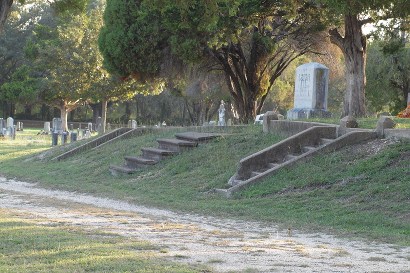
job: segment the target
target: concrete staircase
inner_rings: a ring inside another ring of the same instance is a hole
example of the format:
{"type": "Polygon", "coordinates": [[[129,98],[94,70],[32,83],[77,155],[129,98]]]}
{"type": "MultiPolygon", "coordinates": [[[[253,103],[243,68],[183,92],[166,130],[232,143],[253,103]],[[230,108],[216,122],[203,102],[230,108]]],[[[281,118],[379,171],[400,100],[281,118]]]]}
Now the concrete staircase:
{"type": "Polygon", "coordinates": [[[274,174],[279,170],[283,168],[292,166],[300,162],[306,161],[317,154],[336,150],[345,146],[376,138],[377,134],[372,131],[353,131],[338,137],[336,126],[315,126],[299,133],[263,150],[244,158],[239,163],[238,171],[232,176],[228,182],[229,189],[214,189],[214,191],[229,197],[234,193],[260,181],[266,177],[274,174]]]}
{"type": "Polygon", "coordinates": [[[100,147],[105,144],[122,138],[127,135],[133,134],[137,129],[124,128],[120,128],[105,134],[77,147],[71,149],[67,151],[62,154],[55,157],[51,160],[57,160],[59,161],[65,159],[82,152],[100,147]]]}
{"type": "Polygon", "coordinates": [[[173,139],[157,139],[158,144],[158,148],[141,148],[142,154],[141,156],[124,156],[125,164],[121,166],[110,165],[109,169],[112,175],[116,175],[120,173],[131,174],[140,169],[148,167],[156,164],[163,159],[176,155],[193,148],[197,147],[199,143],[204,143],[221,135],[220,134],[189,132],[177,133],[173,139]]]}

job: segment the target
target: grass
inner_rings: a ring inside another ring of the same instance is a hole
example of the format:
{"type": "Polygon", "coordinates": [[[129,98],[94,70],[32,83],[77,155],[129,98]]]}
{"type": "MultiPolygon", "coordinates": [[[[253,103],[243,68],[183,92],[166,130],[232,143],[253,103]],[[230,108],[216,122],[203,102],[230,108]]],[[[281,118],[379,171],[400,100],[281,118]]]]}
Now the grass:
{"type": "Polygon", "coordinates": [[[281,140],[278,136],[261,133],[262,127],[250,126],[229,135],[172,158],[165,160],[154,166],[131,175],[111,176],[108,170],[109,164],[122,164],[124,155],[138,155],[141,147],[154,147],[156,138],[171,137],[175,131],[160,131],[120,141],[93,151],[85,152],[60,162],[48,160],[53,156],[49,155],[42,160],[36,160],[31,154],[46,148],[41,146],[28,146],[5,142],[0,142],[0,150],[15,149],[14,152],[2,153],[0,157],[0,169],[2,174],[27,180],[40,182],[42,186],[83,192],[121,199],[132,202],[176,210],[249,220],[264,221],[268,223],[280,223],[282,228],[303,229],[311,231],[329,231],[344,236],[364,238],[410,246],[410,221],[408,215],[410,208],[409,166],[410,154],[410,142],[403,141],[373,156],[368,156],[348,149],[312,159],[311,161],[283,171],[244,191],[229,200],[218,196],[203,194],[213,188],[226,187],[228,179],[235,173],[239,160],[246,156],[281,140]]]}
{"type": "Polygon", "coordinates": [[[118,236],[104,234],[100,235],[96,231],[86,232],[80,229],[71,227],[55,227],[40,225],[32,220],[22,220],[21,217],[14,216],[8,211],[0,210],[0,272],[18,272],[22,273],[31,272],[145,272],[209,272],[202,268],[198,268],[168,262],[158,257],[160,252],[158,248],[147,243],[130,238],[125,238],[118,236]]]}

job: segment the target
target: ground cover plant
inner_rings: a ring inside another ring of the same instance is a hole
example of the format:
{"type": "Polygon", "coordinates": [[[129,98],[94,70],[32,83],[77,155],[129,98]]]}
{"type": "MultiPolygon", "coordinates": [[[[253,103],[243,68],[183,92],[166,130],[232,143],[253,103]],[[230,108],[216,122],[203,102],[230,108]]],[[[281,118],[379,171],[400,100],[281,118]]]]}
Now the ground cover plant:
{"type": "Polygon", "coordinates": [[[260,150],[281,140],[281,137],[271,134],[262,134],[261,126],[248,126],[230,133],[218,139],[131,175],[110,176],[108,169],[109,164],[122,164],[124,155],[138,155],[141,147],[155,147],[157,138],[174,136],[175,130],[158,131],[119,141],[92,151],[82,153],[62,161],[51,161],[52,156],[45,156],[41,160],[30,152],[39,152],[33,147],[21,147],[25,154],[14,153],[1,156],[0,171],[3,175],[39,182],[42,186],[91,193],[96,195],[114,197],[132,202],[176,210],[275,223],[280,223],[282,228],[330,231],[344,235],[362,237],[405,245],[410,245],[410,222],[406,215],[410,208],[409,175],[408,163],[410,159],[410,142],[379,140],[363,145],[358,145],[336,152],[315,158],[308,162],[280,172],[249,188],[230,199],[206,193],[211,189],[226,187],[228,179],[235,173],[237,164],[241,158],[260,150]]]}
{"type": "Polygon", "coordinates": [[[141,241],[112,234],[101,233],[97,231],[87,232],[78,228],[48,225],[38,224],[42,219],[21,220],[25,215],[12,215],[9,211],[0,210],[0,253],[0,272],[7,272],[134,272],[208,272],[203,268],[196,268],[164,261],[155,256],[162,251],[157,247],[141,241]]]}

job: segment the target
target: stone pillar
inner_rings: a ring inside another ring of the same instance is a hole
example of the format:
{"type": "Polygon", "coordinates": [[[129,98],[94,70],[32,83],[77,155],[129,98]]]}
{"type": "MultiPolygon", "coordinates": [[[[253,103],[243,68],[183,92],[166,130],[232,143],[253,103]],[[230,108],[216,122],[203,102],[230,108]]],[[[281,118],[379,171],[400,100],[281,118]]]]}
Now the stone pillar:
{"type": "Polygon", "coordinates": [[[386,129],[390,129],[394,128],[396,124],[395,123],[390,117],[382,116],[381,116],[378,121],[377,124],[376,130],[375,130],[378,136],[378,137],[383,138],[384,136],[384,130],[386,129]]]}

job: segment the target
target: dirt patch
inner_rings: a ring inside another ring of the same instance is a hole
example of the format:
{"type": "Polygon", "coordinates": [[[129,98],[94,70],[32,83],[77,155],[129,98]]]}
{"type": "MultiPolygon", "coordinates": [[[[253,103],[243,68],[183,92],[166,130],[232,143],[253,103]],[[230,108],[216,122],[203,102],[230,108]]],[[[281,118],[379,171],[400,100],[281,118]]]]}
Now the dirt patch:
{"type": "Polygon", "coordinates": [[[77,226],[89,231],[103,232],[146,240],[160,247],[159,255],[177,262],[191,264],[204,264],[212,268],[217,272],[362,272],[404,272],[410,268],[410,248],[402,248],[392,245],[343,240],[324,233],[307,234],[294,230],[280,230],[274,225],[269,225],[253,222],[247,222],[190,214],[182,214],[171,211],[150,208],[117,200],[96,197],[79,193],[42,189],[33,184],[0,178],[0,208],[13,211],[15,215],[31,217],[36,216],[46,220],[41,224],[57,226],[77,226]]]}

